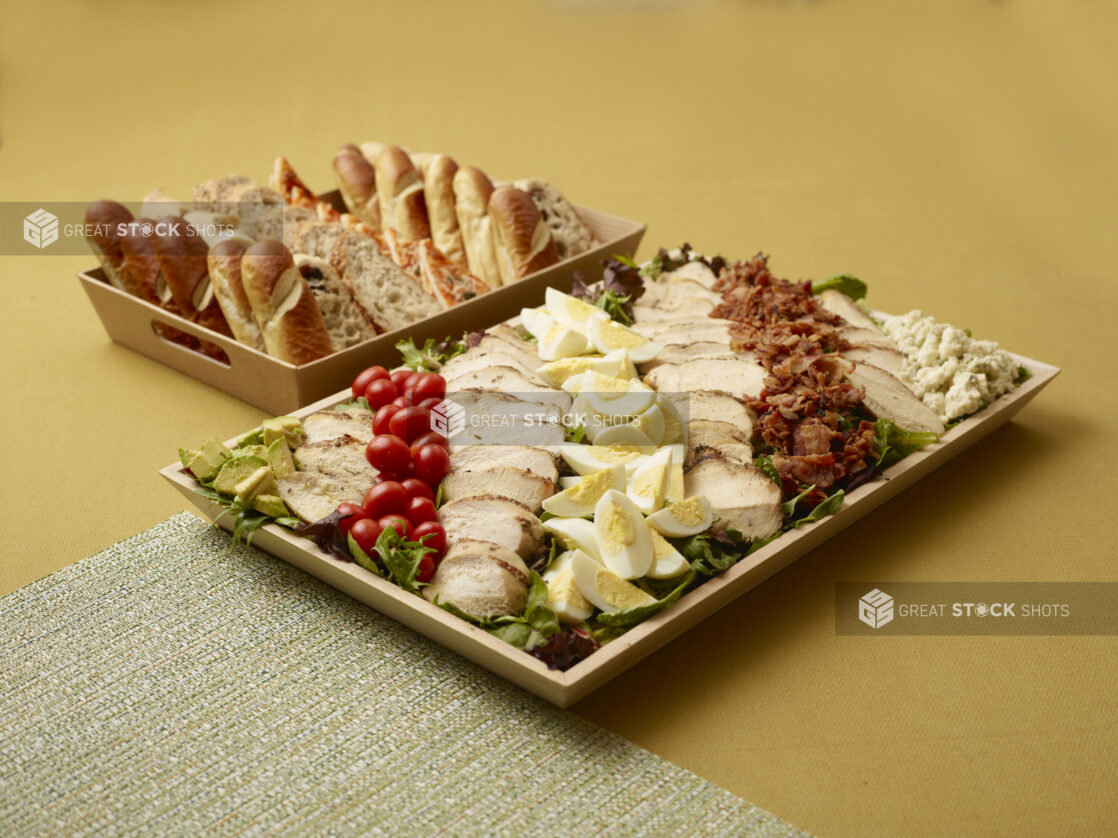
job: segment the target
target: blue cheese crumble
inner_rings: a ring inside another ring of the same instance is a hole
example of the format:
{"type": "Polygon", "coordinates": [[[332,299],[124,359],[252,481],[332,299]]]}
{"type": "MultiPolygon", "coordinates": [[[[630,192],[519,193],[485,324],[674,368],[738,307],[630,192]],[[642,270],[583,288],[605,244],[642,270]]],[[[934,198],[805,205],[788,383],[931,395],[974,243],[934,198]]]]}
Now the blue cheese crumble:
{"type": "Polygon", "coordinates": [[[979,410],[1014,388],[1019,369],[1017,362],[994,341],[974,340],[963,330],[949,324],[938,322],[918,309],[887,319],[882,327],[885,334],[892,338],[904,355],[903,375],[913,392],[945,422],[961,418],[979,410]]]}

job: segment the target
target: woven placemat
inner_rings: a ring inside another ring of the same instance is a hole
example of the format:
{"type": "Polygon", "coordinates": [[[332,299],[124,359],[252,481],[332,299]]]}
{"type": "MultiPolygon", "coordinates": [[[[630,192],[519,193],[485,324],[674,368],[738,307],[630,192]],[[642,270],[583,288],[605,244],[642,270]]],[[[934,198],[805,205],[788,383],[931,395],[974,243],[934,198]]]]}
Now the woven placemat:
{"type": "Polygon", "coordinates": [[[558,710],[282,562],[251,548],[234,548],[227,534],[186,513],[0,599],[0,835],[118,834],[205,835],[283,834],[484,835],[802,835],[771,814],[569,713],[558,710]]]}

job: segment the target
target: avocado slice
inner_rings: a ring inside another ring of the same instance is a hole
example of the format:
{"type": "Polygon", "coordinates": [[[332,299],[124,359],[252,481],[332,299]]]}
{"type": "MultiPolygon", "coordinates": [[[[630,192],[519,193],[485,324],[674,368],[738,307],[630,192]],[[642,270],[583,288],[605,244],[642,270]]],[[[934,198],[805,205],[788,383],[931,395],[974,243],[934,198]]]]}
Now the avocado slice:
{"type": "Polygon", "coordinates": [[[242,446],[237,449],[233,452],[234,456],[242,457],[245,456],[254,456],[266,461],[268,458],[268,446],[260,444],[251,444],[242,446]]]}
{"type": "Polygon", "coordinates": [[[250,500],[259,494],[273,494],[278,491],[273,473],[269,465],[262,465],[235,485],[236,500],[250,500]]]}
{"type": "Polygon", "coordinates": [[[276,479],[281,479],[295,472],[295,465],[286,438],[275,440],[267,449],[269,463],[276,479]]]}
{"type": "Polygon", "coordinates": [[[286,431],[279,417],[264,420],[261,426],[263,440],[265,445],[270,445],[277,440],[286,438],[286,431]]]}
{"type": "Polygon", "coordinates": [[[303,441],[304,433],[301,422],[298,418],[290,416],[281,416],[276,418],[281,424],[284,430],[289,448],[294,449],[301,445],[303,441]]]}
{"type": "Polygon", "coordinates": [[[213,479],[227,460],[231,458],[232,454],[226,446],[217,440],[210,438],[199,451],[184,451],[180,448],[180,458],[199,481],[207,482],[213,479]]]}
{"type": "Polygon", "coordinates": [[[267,461],[254,455],[242,455],[232,457],[223,464],[213,483],[213,488],[220,493],[232,496],[237,494],[237,488],[239,484],[259,469],[264,468],[270,472],[267,461]]]}
{"type": "Polygon", "coordinates": [[[265,493],[256,495],[253,499],[253,507],[258,511],[273,518],[288,517],[290,514],[283,501],[279,496],[272,494],[265,493]]]}

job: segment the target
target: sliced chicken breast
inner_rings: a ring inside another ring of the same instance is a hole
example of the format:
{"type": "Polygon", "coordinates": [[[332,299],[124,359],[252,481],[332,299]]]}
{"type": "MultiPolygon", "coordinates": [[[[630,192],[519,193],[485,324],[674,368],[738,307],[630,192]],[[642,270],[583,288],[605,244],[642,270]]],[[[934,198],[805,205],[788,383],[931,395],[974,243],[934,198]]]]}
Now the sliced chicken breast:
{"type": "Polygon", "coordinates": [[[708,299],[701,297],[685,297],[670,309],[657,306],[653,304],[633,304],[633,319],[638,322],[656,322],[686,317],[707,315],[715,306],[708,299]]]}
{"type": "Polygon", "coordinates": [[[461,375],[495,366],[509,367],[517,371],[530,381],[541,385],[544,383],[535,372],[534,368],[527,367],[520,358],[508,352],[482,349],[478,347],[449,360],[439,372],[449,381],[461,375]]]}
{"type": "Polygon", "coordinates": [[[303,521],[310,523],[321,519],[335,511],[341,503],[361,504],[365,493],[371,484],[371,480],[347,473],[328,475],[315,471],[297,471],[277,481],[279,495],[291,512],[303,521]]]}
{"type": "Polygon", "coordinates": [[[707,289],[712,290],[717,278],[711,269],[701,262],[693,261],[685,264],[673,271],[663,274],[654,281],[646,282],[646,284],[659,283],[671,283],[685,280],[697,282],[707,289]]]}
{"type": "Polygon", "coordinates": [[[641,297],[643,305],[649,305],[667,310],[671,310],[677,307],[685,298],[695,298],[708,300],[711,309],[722,301],[722,296],[694,280],[683,278],[669,280],[662,280],[646,284],[646,293],[641,297]]]}
{"type": "Polygon", "coordinates": [[[552,406],[561,413],[569,411],[572,401],[570,393],[545,386],[533,375],[534,381],[514,368],[503,366],[490,366],[484,368],[467,371],[451,376],[446,376],[448,396],[453,400],[455,392],[471,390],[495,391],[508,394],[523,401],[552,406]]]}
{"type": "Polygon", "coordinates": [[[488,542],[463,540],[450,547],[427,587],[423,588],[423,596],[429,601],[448,602],[470,615],[482,619],[521,613],[526,605],[529,570],[521,559],[513,550],[488,542]]]}
{"type": "Polygon", "coordinates": [[[751,464],[742,464],[716,454],[702,459],[685,471],[684,480],[686,496],[705,495],[716,517],[722,519],[748,537],[766,538],[778,532],[782,519],[782,496],[779,487],[762,472],[751,464]]]}
{"type": "Polygon", "coordinates": [[[444,490],[447,501],[485,495],[499,495],[520,502],[536,515],[541,511],[543,500],[555,493],[556,480],[513,466],[493,466],[464,469],[453,469],[444,480],[444,490]]]}
{"type": "Polygon", "coordinates": [[[365,444],[373,437],[372,426],[373,412],[355,406],[344,411],[324,410],[309,415],[302,420],[305,444],[338,438],[347,435],[365,444]]]}
{"type": "Polygon", "coordinates": [[[767,374],[764,368],[749,356],[744,355],[731,360],[706,360],[702,359],[676,364],[665,364],[658,366],[644,377],[645,383],[663,393],[687,393],[702,390],[723,390],[737,396],[745,395],[756,396],[760,394],[767,374]]]}
{"type": "Polygon", "coordinates": [[[461,498],[445,504],[438,510],[438,518],[445,528],[449,545],[463,540],[486,541],[510,549],[523,559],[533,558],[543,546],[544,530],[538,517],[521,502],[505,497],[490,494],[461,498]]]}
{"type": "Polygon", "coordinates": [[[343,435],[337,438],[302,444],[294,450],[293,457],[298,470],[304,472],[317,472],[328,476],[346,479],[352,478],[364,482],[366,491],[372,485],[379,472],[370,465],[365,455],[366,444],[348,435],[343,435]]]}
{"type": "Polygon", "coordinates": [[[854,368],[846,377],[849,382],[865,391],[864,405],[875,417],[892,419],[898,427],[908,430],[944,433],[945,426],[938,416],[901,381],[887,372],[870,364],[854,364],[854,368]]]}
{"type": "Polygon", "coordinates": [[[686,469],[706,456],[705,448],[720,454],[730,460],[741,463],[752,463],[753,454],[750,437],[734,425],[728,422],[699,419],[691,419],[688,423],[688,433],[687,454],[684,464],[686,469]]]}
{"type": "Polygon", "coordinates": [[[726,360],[740,357],[731,350],[728,344],[714,341],[700,341],[688,344],[672,344],[664,346],[654,359],[641,366],[641,370],[648,371],[662,364],[678,364],[693,360],[705,359],[726,360]]]}
{"type": "Polygon", "coordinates": [[[816,296],[816,300],[828,311],[841,317],[851,325],[858,328],[879,331],[876,325],[867,313],[860,308],[854,300],[841,292],[833,289],[829,289],[816,296]]]}
{"type": "MultiPolygon", "coordinates": [[[[477,389],[459,390],[451,387],[447,398],[463,409],[462,420],[465,426],[451,437],[452,443],[459,446],[480,445],[512,445],[550,447],[563,444],[565,435],[561,419],[569,408],[559,409],[550,397],[536,402],[536,393],[518,393],[514,395],[492,389],[477,389]]],[[[564,393],[558,394],[567,398],[563,403],[569,405],[570,397],[564,393]]]]}
{"type": "Polygon", "coordinates": [[[841,354],[843,358],[860,363],[867,363],[884,370],[905,383],[902,377],[905,358],[901,350],[880,346],[862,346],[843,350],[841,354]]]}
{"type": "MultiPolygon", "coordinates": [[[[729,320],[702,316],[682,316],[654,322],[635,323],[631,329],[646,338],[660,342],[660,336],[670,331],[677,331],[691,329],[705,330],[710,329],[720,329],[726,333],[725,341],[729,342],[729,329],[733,322],[729,320]]],[[[696,338],[696,340],[705,340],[709,338],[696,338]]]]}

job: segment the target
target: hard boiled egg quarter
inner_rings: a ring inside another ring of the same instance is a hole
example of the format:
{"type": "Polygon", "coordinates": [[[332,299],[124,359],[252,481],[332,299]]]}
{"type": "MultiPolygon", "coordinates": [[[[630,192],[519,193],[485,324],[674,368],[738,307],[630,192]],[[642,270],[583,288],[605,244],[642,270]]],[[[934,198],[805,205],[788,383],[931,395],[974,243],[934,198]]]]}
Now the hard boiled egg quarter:
{"type": "Polygon", "coordinates": [[[580,551],[576,551],[571,564],[571,570],[575,584],[582,595],[595,606],[606,612],[655,603],[654,598],[631,583],[622,578],[580,551]]]}
{"type": "Polygon", "coordinates": [[[590,318],[603,314],[602,310],[593,304],[564,293],[550,286],[545,293],[545,305],[551,317],[563,325],[581,332],[585,334],[587,330],[587,322],[590,318]]]}
{"type": "Polygon", "coordinates": [[[605,566],[624,579],[643,577],[651,567],[653,560],[651,536],[643,515],[634,503],[622,492],[610,489],[599,499],[594,512],[594,526],[602,560],[605,566]]]}
{"type": "Polygon", "coordinates": [[[623,348],[633,362],[639,364],[652,360],[663,349],[660,345],[646,339],[621,324],[614,321],[602,311],[587,320],[586,333],[594,347],[600,352],[604,353],[623,348]]]}
{"type": "Polygon", "coordinates": [[[672,504],[648,517],[647,522],[650,527],[668,537],[687,537],[701,533],[711,526],[713,515],[711,508],[705,497],[701,495],[696,495],[672,504]]]}
{"type": "Polygon", "coordinates": [[[556,516],[578,518],[593,515],[598,501],[605,492],[614,489],[624,491],[626,483],[626,473],[623,464],[617,464],[585,476],[575,485],[545,499],[542,504],[544,510],[556,516]]]}
{"type": "Polygon", "coordinates": [[[668,448],[662,448],[655,454],[648,457],[644,463],[635,470],[628,482],[625,490],[627,496],[642,514],[650,515],[660,510],[664,503],[670,485],[672,458],[672,451],[668,448]]]}
{"type": "Polygon", "coordinates": [[[544,530],[552,534],[566,550],[581,550],[598,562],[602,560],[594,522],[583,518],[553,518],[543,522],[544,530]]]}

